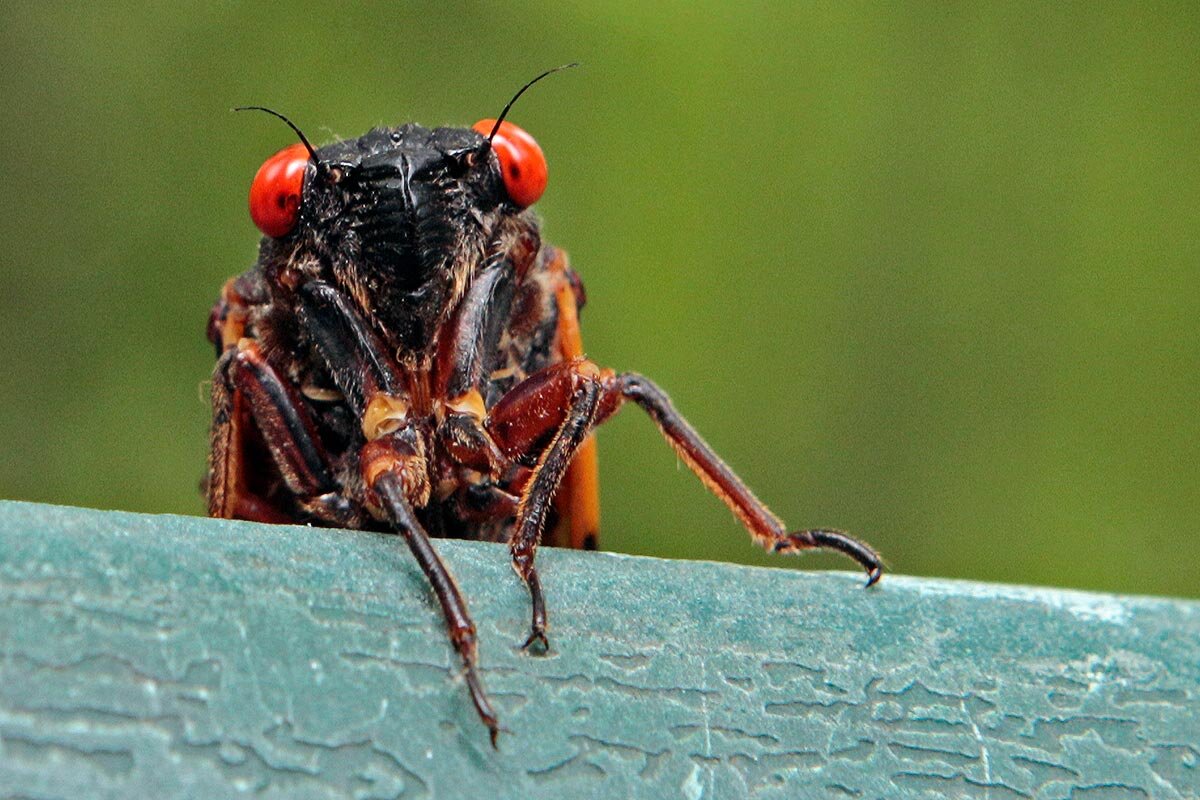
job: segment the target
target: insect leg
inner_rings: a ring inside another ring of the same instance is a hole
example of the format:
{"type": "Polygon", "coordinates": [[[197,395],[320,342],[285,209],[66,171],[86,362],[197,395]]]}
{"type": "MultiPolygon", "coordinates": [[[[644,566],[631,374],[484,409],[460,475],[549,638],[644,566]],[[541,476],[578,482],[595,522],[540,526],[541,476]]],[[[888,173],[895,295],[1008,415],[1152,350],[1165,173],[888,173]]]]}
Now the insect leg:
{"type": "Polygon", "coordinates": [[[405,427],[365,445],[360,460],[364,480],[379,500],[396,529],[405,540],[418,564],[429,580],[442,609],[452,642],[461,659],[468,688],[477,713],[487,728],[494,748],[501,728],[477,672],[477,635],[467,607],[455,581],[432,545],[428,535],[414,514],[410,496],[427,491],[427,486],[422,487],[427,468],[420,436],[411,428],[405,427]]]}
{"type": "Polygon", "coordinates": [[[505,254],[496,254],[473,278],[450,324],[450,329],[438,353],[437,392],[444,402],[445,415],[436,433],[445,452],[456,463],[489,474],[501,472],[505,460],[483,428],[482,421],[487,412],[482,391],[493,364],[513,300],[515,272],[513,262],[505,254]]]}
{"type": "MultiPolygon", "coordinates": [[[[521,226],[499,235],[485,266],[474,276],[454,316],[438,354],[438,393],[445,401],[445,417],[437,430],[442,449],[455,463],[497,477],[508,467],[508,459],[500,452],[482,423],[486,413],[484,399],[506,325],[510,323],[518,292],[536,285],[549,294],[549,305],[555,321],[554,344],[560,358],[568,362],[584,355],[577,314],[582,301],[582,288],[568,267],[565,253],[548,245],[539,247],[535,233],[521,226]]],[[[574,455],[553,501],[559,517],[555,531],[543,531],[541,541],[563,542],[575,547],[595,548],[599,512],[597,459],[594,440],[589,436],[574,455]]],[[[498,514],[505,504],[498,502],[491,506],[498,514]]]]}
{"type": "Polygon", "coordinates": [[[499,475],[509,464],[482,426],[486,411],[485,394],[500,355],[500,344],[511,317],[517,289],[537,260],[540,244],[536,230],[523,220],[502,227],[489,246],[489,253],[482,267],[472,278],[443,336],[436,358],[436,395],[442,399],[445,414],[437,435],[451,461],[489,475],[499,475]]]}
{"type": "Polygon", "coordinates": [[[515,266],[507,254],[498,254],[490,259],[472,279],[451,323],[451,327],[438,355],[439,391],[452,404],[472,391],[480,392],[492,367],[504,326],[509,317],[514,294],[515,266]]]}
{"type": "Polygon", "coordinates": [[[336,385],[358,413],[362,414],[374,394],[381,393],[397,397],[402,391],[402,384],[382,342],[364,321],[346,296],[333,287],[321,281],[310,281],[298,290],[301,321],[329,369],[336,385]]]}
{"type": "Polygon", "coordinates": [[[512,390],[492,409],[487,421],[488,428],[506,454],[518,460],[541,450],[523,491],[510,544],[513,566],[530,591],[532,606],[531,631],[523,646],[527,649],[536,643],[547,649],[545,601],[535,563],[536,549],[544,528],[547,512],[574,456],[586,439],[600,410],[606,380],[612,380],[612,373],[605,373],[586,360],[579,359],[551,366],[531,376],[512,390]]]}
{"type": "Polygon", "coordinates": [[[881,577],[883,566],[881,559],[871,547],[841,531],[828,529],[788,531],[781,520],[772,513],[719,457],[688,422],[675,410],[666,394],[646,377],[633,373],[624,373],[619,378],[620,394],[641,406],[648,413],[677,454],[700,479],[708,489],[725,503],[751,534],[752,538],[768,551],[790,553],[813,548],[837,550],[857,561],[868,574],[867,586],[874,584],[881,577]]]}
{"type": "Polygon", "coordinates": [[[462,661],[467,685],[476,711],[487,728],[494,747],[501,728],[477,672],[477,633],[460,591],[412,509],[426,505],[430,495],[429,472],[423,435],[406,419],[407,395],[384,345],[342,293],[327,284],[314,280],[300,289],[301,319],[339,388],[362,419],[363,431],[367,441],[360,452],[359,465],[364,484],[379,502],[387,518],[403,538],[433,588],[446,620],[451,640],[462,661]]]}
{"type": "Polygon", "coordinates": [[[234,518],[270,523],[285,523],[291,521],[286,515],[257,496],[246,486],[247,430],[251,424],[243,397],[233,386],[229,376],[233,352],[229,351],[217,365],[211,391],[213,418],[210,434],[209,466],[204,482],[209,517],[234,518]]]}
{"type": "Polygon", "coordinates": [[[321,281],[311,281],[299,289],[300,317],[306,331],[325,363],[336,385],[358,417],[364,437],[371,441],[399,428],[406,422],[410,401],[409,394],[402,381],[399,370],[382,341],[343,293],[321,281]]]}
{"type": "Polygon", "coordinates": [[[243,339],[226,351],[218,365],[213,391],[214,417],[208,492],[209,515],[272,522],[293,521],[246,487],[247,425],[252,421],[288,490],[299,499],[303,509],[323,521],[346,525],[357,511],[338,495],[325,452],[317,437],[314,425],[304,403],[263,357],[257,343],[250,339],[243,339]]]}

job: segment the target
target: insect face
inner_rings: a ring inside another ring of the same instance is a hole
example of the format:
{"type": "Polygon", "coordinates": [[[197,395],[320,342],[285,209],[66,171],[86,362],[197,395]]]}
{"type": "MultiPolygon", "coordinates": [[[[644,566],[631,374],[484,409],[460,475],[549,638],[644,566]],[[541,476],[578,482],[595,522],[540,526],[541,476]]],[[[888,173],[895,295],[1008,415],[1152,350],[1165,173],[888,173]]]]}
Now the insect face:
{"type": "Polygon", "coordinates": [[[545,188],[545,163],[530,136],[512,125],[507,137],[493,143],[473,129],[404,127],[374,130],[363,136],[318,149],[314,164],[303,145],[291,145],[265,161],[251,188],[251,213],[257,225],[270,239],[263,245],[282,282],[294,284],[314,277],[340,285],[408,351],[425,352],[434,330],[483,257],[502,219],[520,214],[545,188]],[[517,152],[507,143],[516,136],[527,143],[517,152]],[[511,180],[512,169],[524,169],[524,178],[511,180]],[[298,268],[307,272],[300,278],[292,274],[298,268]],[[509,185],[515,187],[517,198],[510,196],[509,185]]]}

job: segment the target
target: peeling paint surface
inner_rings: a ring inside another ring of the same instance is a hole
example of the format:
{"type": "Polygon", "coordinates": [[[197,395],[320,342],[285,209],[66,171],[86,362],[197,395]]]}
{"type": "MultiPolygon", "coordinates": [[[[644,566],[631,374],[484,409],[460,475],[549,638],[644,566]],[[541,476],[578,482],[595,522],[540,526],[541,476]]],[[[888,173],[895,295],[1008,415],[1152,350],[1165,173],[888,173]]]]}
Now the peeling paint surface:
{"type": "Polygon", "coordinates": [[[878,589],[861,590],[861,577],[546,550],[540,554],[551,619],[553,652],[542,658],[520,653],[528,601],[500,545],[438,541],[479,625],[483,677],[510,732],[493,752],[468,700],[431,594],[397,536],[0,503],[0,797],[73,798],[183,797],[338,798],[566,797],[727,798],[1200,798],[1200,603],[886,576],[878,589]]]}

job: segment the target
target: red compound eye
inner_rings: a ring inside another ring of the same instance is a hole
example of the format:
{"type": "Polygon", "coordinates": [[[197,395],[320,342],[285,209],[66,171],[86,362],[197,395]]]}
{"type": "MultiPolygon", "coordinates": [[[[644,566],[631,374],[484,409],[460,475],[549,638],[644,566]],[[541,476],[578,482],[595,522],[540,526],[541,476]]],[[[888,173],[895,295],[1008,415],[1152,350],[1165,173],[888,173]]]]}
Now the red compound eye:
{"type": "MultiPolygon", "coordinates": [[[[506,190],[511,200],[518,206],[527,207],[535,203],[542,196],[547,184],[547,165],[543,152],[532,136],[514,124],[503,121],[492,140],[492,146],[498,157],[506,190]]],[[[484,119],[474,124],[473,129],[485,136],[489,135],[495,123],[495,119],[484,119]]]]}
{"type": "Polygon", "coordinates": [[[255,224],[265,235],[275,238],[285,236],[293,230],[298,218],[304,177],[310,160],[310,154],[303,143],[296,143],[281,150],[266,160],[255,175],[249,194],[250,214],[255,224]]]}

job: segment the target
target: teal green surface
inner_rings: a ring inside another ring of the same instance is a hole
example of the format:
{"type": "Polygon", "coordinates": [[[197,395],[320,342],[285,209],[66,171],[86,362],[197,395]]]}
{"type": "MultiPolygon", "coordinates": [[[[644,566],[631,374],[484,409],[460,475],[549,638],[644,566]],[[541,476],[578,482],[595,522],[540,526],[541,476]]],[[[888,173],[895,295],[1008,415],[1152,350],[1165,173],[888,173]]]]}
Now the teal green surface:
{"type": "Polygon", "coordinates": [[[859,575],[794,571],[555,550],[540,554],[554,649],[544,658],[522,653],[529,603],[502,545],[443,541],[437,545],[458,580],[478,625],[481,673],[507,731],[494,752],[466,694],[436,603],[399,537],[164,515],[155,516],[0,502],[0,796],[45,798],[386,798],[759,798],[856,797],[868,800],[1135,798],[1178,800],[1200,796],[1200,602],[892,576],[865,592],[859,575]]]}
{"type": "MultiPolygon", "coordinates": [[[[589,289],[584,324],[589,353],[603,364],[650,374],[789,525],[836,525],[863,535],[903,572],[1198,597],[1200,480],[1196,300],[1200,293],[1200,9],[1190,4],[761,4],[727,3],[487,4],[421,2],[364,6],[225,4],[8,4],[0,13],[0,341],[0,496],[145,511],[198,513],[208,414],[202,386],[214,361],[202,329],[222,280],[252,263],[258,238],[244,207],[248,182],[262,160],[292,138],[270,118],[227,113],[233,104],[267,104],[288,113],[318,142],[405,120],[462,124],[496,114],[519,84],[546,67],[578,59],[585,67],[553,78],[522,99],[513,118],[536,135],[551,160],[550,188],[540,205],[547,237],[570,252],[589,289]]],[[[676,464],[649,424],[631,409],[601,432],[605,547],[628,552],[766,563],[725,510],[676,464]]],[[[837,557],[813,557],[807,566],[845,566],[837,557]]]]}

